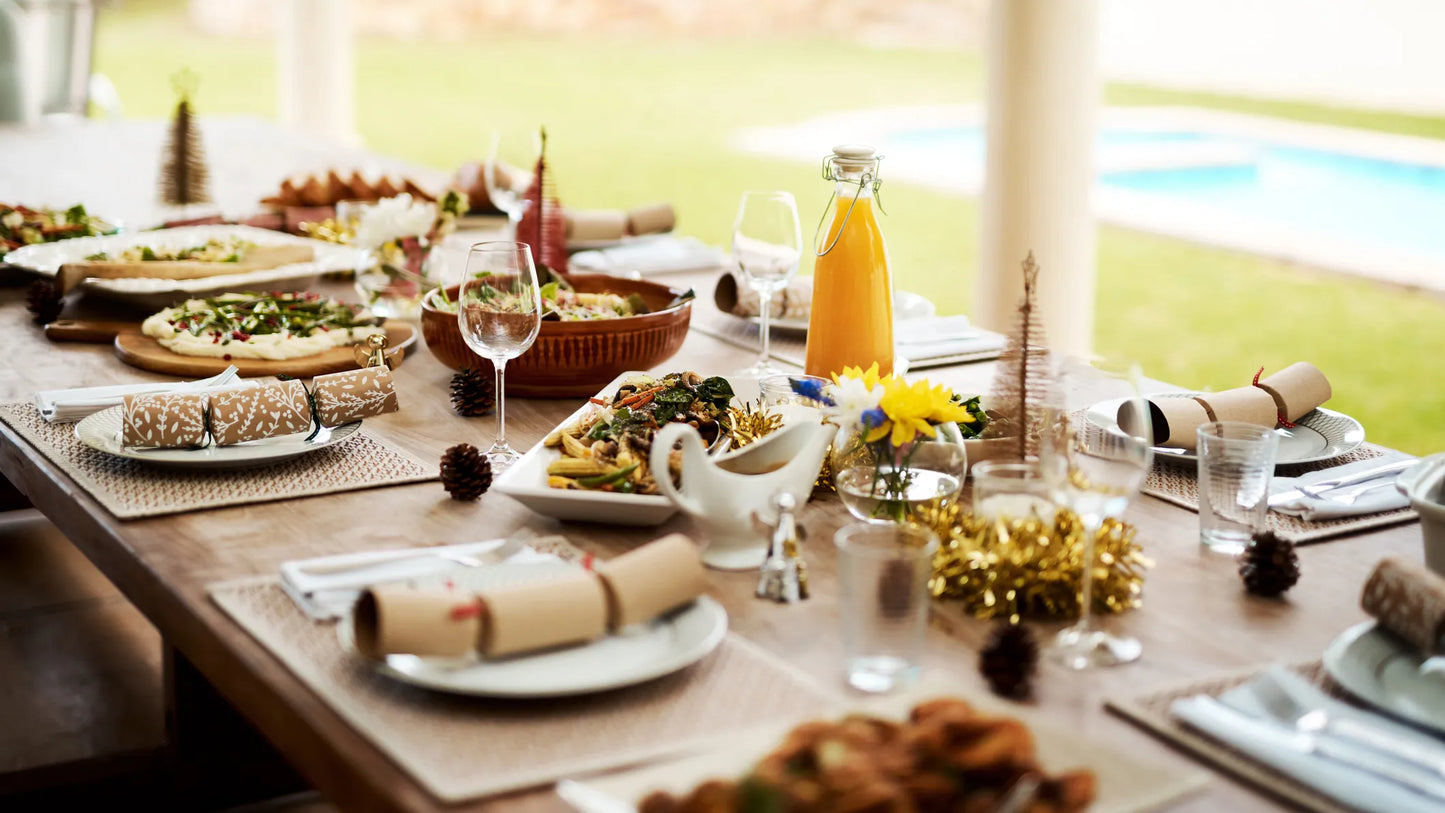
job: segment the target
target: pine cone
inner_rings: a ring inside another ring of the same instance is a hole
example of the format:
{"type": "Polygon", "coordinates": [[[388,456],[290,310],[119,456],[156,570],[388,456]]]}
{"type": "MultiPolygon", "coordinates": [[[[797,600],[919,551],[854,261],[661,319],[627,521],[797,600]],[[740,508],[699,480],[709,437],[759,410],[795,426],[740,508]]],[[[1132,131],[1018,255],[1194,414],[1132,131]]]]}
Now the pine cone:
{"type": "Polygon", "coordinates": [[[1297,583],[1300,574],[1298,560],[1293,543],[1269,531],[1255,535],[1250,546],[1241,554],[1239,572],[1247,591],[1255,595],[1266,597],[1278,597],[1297,583]]]}
{"type": "Polygon", "coordinates": [[[1030,629],[1022,625],[1002,623],[992,632],[988,643],[980,653],[979,670],[994,692],[1002,696],[1018,699],[1028,698],[1032,691],[1031,682],[1038,662],[1039,650],[1030,629]]]}
{"type": "Polygon", "coordinates": [[[464,417],[474,417],[484,415],[492,411],[496,404],[495,385],[493,379],[474,368],[465,368],[453,376],[450,383],[451,399],[455,412],[464,417]]]}
{"type": "Polygon", "coordinates": [[[27,289],[27,309],[32,315],[35,323],[42,326],[54,321],[59,317],[63,305],[62,300],[55,285],[47,280],[37,280],[27,289]]]}
{"type": "Polygon", "coordinates": [[[454,500],[476,500],[489,489],[492,481],[492,471],[489,459],[475,447],[469,444],[459,444],[448,449],[442,456],[440,466],[440,475],[443,486],[454,500]]]}

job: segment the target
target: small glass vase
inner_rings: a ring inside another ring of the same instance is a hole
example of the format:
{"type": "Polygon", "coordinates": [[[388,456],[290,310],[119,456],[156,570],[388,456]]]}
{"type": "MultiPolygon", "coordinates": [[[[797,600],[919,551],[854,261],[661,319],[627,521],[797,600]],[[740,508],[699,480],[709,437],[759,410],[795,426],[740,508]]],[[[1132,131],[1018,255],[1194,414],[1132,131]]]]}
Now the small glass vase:
{"type": "Polygon", "coordinates": [[[390,242],[377,249],[368,250],[361,266],[357,269],[355,281],[357,292],[373,314],[384,318],[420,321],[422,297],[441,284],[445,278],[443,254],[436,250],[439,242],[414,237],[390,242]]]}
{"type": "Polygon", "coordinates": [[[956,424],[943,424],[935,427],[936,437],[931,439],[921,435],[911,442],[895,448],[886,437],[871,443],[864,442],[861,426],[840,427],[829,455],[837,492],[848,511],[856,518],[869,521],[909,523],[924,509],[941,508],[957,501],[967,472],[967,452],[956,424]]]}

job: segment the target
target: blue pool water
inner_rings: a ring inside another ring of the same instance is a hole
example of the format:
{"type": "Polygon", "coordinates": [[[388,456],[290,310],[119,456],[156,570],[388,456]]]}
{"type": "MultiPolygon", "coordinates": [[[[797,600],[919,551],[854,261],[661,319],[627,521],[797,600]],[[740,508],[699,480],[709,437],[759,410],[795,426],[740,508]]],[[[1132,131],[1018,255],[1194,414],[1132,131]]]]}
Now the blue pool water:
{"type": "MultiPolygon", "coordinates": [[[[1104,129],[1096,138],[1096,152],[1105,166],[1118,164],[1107,159],[1161,146],[1214,147],[1242,156],[1239,162],[1224,166],[1205,166],[1105,172],[1097,179],[1102,188],[1127,190],[1138,195],[1214,209],[1227,214],[1310,233],[1445,258],[1445,169],[1298,147],[1261,140],[1198,132],[1104,129]]],[[[981,166],[984,159],[984,135],[980,128],[921,130],[889,139],[890,150],[923,150],[943,161],[972,161],[981,166]]]]}

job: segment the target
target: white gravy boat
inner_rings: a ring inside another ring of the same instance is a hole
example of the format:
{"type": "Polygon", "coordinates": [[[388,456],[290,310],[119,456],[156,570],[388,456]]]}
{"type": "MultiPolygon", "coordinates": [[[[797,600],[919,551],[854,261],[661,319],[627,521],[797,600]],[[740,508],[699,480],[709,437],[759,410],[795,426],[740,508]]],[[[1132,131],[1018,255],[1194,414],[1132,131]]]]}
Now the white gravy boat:
{"type": "Polygon", "coordinates": [[[708,455],[698,430],[685,424],[669,423],[658,431],[651,446],[650,467],[660,492],[686,512],[705,533],[709,541],[702,553],[702,561],[710,567],[726,570],[747,570],[760,568],[769,547],[769,539],[753,525],[753,512],[771,518],[773,497],[786,490],[801,506],[809,497],[836,429],[815,418],[796,421],[729,455],[717,458],[708,455]],[[668,466],[668,455],[677,442],[681,441],[681,489],[674,487],[668,466]]]}

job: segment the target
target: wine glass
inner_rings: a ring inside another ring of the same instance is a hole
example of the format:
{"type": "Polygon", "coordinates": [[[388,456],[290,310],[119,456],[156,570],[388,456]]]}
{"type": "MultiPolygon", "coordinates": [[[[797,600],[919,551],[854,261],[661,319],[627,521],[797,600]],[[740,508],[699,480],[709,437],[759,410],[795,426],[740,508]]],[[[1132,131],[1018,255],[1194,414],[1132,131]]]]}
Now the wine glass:
{"type": "Polygon", "coordinates": [[[795,199],[791,193],[782,191],[747,191],[743,195],[734,227],[733,258],[744,274],[749,287],[758,294],[761,341],[761,350],[758,362],[740,373],[759,378],[780,373],[781,369],[772,363],[770,349],[770,306],[773,295],[784,286],[796,271],[801,257],[801,235],[795,199]]]}
{"type": "Polygon", "coordinates": [[[527,136],[509,132],[505,136],[502,130],[493,131],[488,157],[482,167],[483,182],[490,200],[495,207],[506,214],[514,230],[526,205],[525,195],[531,183],[531,169],[540,150],[540,145],[536,132],[527,136]]]}
{"type": "Polygon", "coordinates": [[[1059,632],[1051,651],[1054,659],[1073,670],[1126,663],[1139,659],[1143,647],[1137,639],[1113,635],[1094,626],[1091,613],[1095,538],[1105,519],[1119,517],[1142,485],[1152,463],[1152,442],[1148,408],[1140,393],[1141,374],[1137,365],[1115,360],[1098,361],[1091,365],[1076,359],[1066,359],[1057,365],[1049,405],[1041,432],[1040,467],[1053,499],[1061,507],[1071,509],[1080,519],[1084,536],[1083,547],[1079,622],[1059,632]],[[1082,396],[1086,403],[1107,403],[1119,420],[1106,428],[1093,425],[1068,410],[1068,395],[1082,396]]]}
{"type": "Polygon", "coordinates": [[[491,361],[495,369],[497,416],[496,440],[487,453],[494,470],[501,471],[521,457],[506,443],[505,432],[504,371],[507,360],[518,357],[533,344],[539,332],[542,312],[539,286],[530,247],[523,243],[496,241],[473,244],[468,254],[465,272],[458,294],[458,323],[463,340],[477,354],[491,361]]]}

